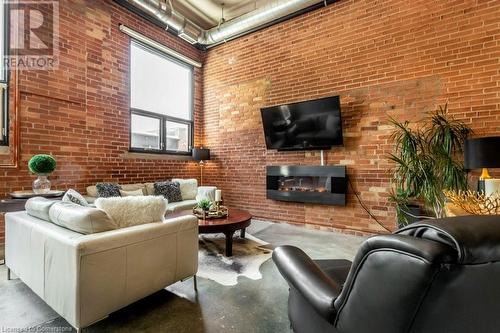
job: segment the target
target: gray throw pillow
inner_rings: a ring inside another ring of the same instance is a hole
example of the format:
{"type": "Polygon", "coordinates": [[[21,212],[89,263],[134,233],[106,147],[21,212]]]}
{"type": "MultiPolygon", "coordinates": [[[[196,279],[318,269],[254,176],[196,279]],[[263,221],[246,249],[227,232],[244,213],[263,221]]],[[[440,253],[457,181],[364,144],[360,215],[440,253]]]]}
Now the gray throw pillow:
{"type": "Polygon", "coordinates": [[[180,184],[177,182],[166,181],[164,182],[158,182],[154,183],[155,195],[161,195],[168,200],[169,203],[174,202],[178,202],[182,201],[182,197],[180,188],[180,184]]]}
{"type": "Polygon", "coordinates": [[[80,193],[73,189],[69,189],[65,194],[62,199],[62,201],[67,202],[72,202],[81,206],[87,206],[89,205],[87,201],[80,193]]]}
{"type": "Polygon", "coordinates": [[[97,183],[96,186],[98,197],[105,197],[103,198],[110,197],[117,197],[121,196],[120,191],[121,187],[117,184],[113,183],[97,183]]]}

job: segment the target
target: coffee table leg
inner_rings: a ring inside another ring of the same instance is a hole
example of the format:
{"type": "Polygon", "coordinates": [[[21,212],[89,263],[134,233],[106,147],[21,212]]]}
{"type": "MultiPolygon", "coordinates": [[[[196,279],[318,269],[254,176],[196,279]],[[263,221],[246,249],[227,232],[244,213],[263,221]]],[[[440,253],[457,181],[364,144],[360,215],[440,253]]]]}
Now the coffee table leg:
{"type": "Polygon", "coordinates": [[[227,232],[226,234],[225,232],[226,242],[226,250],[225,248],[226,256],[228,257],[232,256],[232,251],[233,237],[233,233],[235,232],[227,232]]]}
{"type": "Polygon", "coordinates": [[[245,234],[246,228],[242,228],[244,229],[241,229],[240,236],[241,238],[245,238],[245,234]]]}

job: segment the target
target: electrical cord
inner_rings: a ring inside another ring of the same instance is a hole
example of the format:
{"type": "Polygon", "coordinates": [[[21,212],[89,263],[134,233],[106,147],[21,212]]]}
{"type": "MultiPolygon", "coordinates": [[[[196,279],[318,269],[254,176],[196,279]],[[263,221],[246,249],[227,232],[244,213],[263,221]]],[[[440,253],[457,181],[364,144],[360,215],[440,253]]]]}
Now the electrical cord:
{"type": "Polygon", "coordinates": [[[354,188],[354,187],[350,179],[351,178],[347,178],[349,184],[353,193],[357,199],[362,208],[366,211],[371,218],[373,218],[376,223],[382,227],[382,228],[390,233],[392,233],[393,232],[389,229],[376,218],[366,206],[361,199],[354,188]]]}

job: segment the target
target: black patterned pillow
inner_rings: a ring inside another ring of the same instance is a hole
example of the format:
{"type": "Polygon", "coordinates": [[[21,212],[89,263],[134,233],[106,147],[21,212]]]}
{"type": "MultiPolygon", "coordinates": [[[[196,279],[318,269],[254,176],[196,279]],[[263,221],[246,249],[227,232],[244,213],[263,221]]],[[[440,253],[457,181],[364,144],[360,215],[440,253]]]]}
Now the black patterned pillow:
{"type": "Polygon", "coordinates": [[[169,204],[171,202],[177,202],[182,201],[182,197],[180,188],[180,184],[177,182],[166,181],[164,182],[158,182],[154,183],[155,194],[157,195],[161,195],[168,200],[169,204]]]}
{"type": "Polygon", "coordinates": [[[77,204],[81,206],[88,206],[88,202],[87,201],[80,193],[73,189],[69,189],[65,194],[62,199],[62,201],[67,202],[71,202],[77,204]]]}
{"type": "Polygon", "coordinates": [[[98,197],[104,197],[102,198],[111,197],[119,197],[121,196],[120,191],[121,187],[117,184],[113,183],[97,183],[96,186],[98,197]]]}

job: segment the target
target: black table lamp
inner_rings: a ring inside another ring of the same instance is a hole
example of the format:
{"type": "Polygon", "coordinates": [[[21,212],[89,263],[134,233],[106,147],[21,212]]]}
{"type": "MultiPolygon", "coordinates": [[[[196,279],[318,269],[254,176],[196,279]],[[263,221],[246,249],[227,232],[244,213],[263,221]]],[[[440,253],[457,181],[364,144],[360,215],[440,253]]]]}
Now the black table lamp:
{"type": "Polygon", "coordinates": [[[193,148],[192,151],[192,156],[194,160],[199,162],[200,166],[200,174],[201,172],[200,185],[204,184],[203,183],[203,167],[204,161],[210,160],[210,149],[209,149],[201,147],[199,148],[193,148]]]}
{"type": "Polygon", "coordinates": [[[500,135],[495,137],[488,137],[468,139],[465,141],[464,156],[464,166],[466,170],[478,169],[482,169],[482,173],[479,179],[479,190],[484,190],[484,180],[491,178],[488,171],[488,168],[500,168],[500,135]]]}

